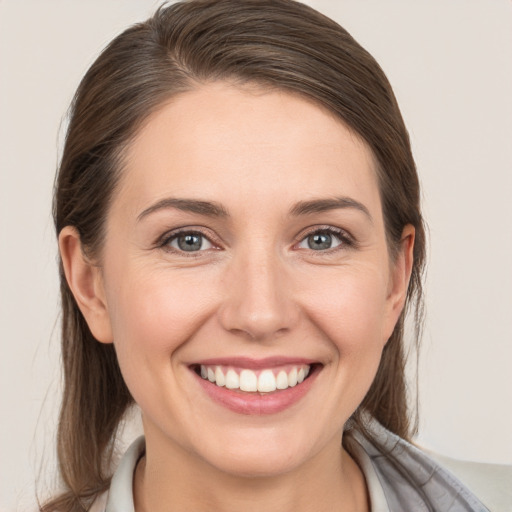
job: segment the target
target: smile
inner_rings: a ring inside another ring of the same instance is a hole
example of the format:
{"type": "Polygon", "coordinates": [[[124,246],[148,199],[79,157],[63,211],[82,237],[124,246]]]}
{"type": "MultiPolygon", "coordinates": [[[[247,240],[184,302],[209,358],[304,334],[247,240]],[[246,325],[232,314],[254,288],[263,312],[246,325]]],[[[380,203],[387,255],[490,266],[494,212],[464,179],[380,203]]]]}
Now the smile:
{"type": "Polygon", "coordinates": [[[256,392],[269,393],[278,390],[284,390],[302,383],[308,375],[310,371],[310,365],[288,365],[282,368],[270,368],[259,370],[230,368],[218,365],[212,366],[204,365],[200,365],[200,374],[202,378],[211,382],[220,387],[225,387],[232,390],[240,390],[246,392],[256,392]]]}
{"type": "Polygon", "coordinates": [[[235,358],[233,359],[214,359],[200,362],[190,365],[190,369],[195,377],[197,382],[207,397],[215,403],[236,413],[247,415],[263,415],[279,413],[291,407],[302,399],[309,391],[323,368],[323,364],[314,361],[285,358],[269,358],[257,361],[246,358],[235,358]]]}

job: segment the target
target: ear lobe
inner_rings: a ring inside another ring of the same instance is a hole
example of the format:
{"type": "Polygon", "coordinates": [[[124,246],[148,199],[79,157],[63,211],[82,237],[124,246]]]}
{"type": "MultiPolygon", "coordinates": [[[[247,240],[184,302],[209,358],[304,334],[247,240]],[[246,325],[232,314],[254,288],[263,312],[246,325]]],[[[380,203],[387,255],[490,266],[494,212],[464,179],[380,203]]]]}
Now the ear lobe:
{"type": "Polygon", "coordinates": [[[407,295],[408,287],[411,275],[414,258],[413,254],[415,235],[415,228],[408,223],[403,230],[399,249],[394,262],[391,263],[390,284],[388,297],[387,298],[390,323],[387,334],[386,341],[390,336],[403,309],[407,295]]]}
{"type": "Polygon", "coordinates": [[[113,339],[110,318],[108,312],[101,272],[100,268],[92,263],[83,252],[79,234],[73,226],[65,226],[59,234],[59,246],[63,267],[67,282],[82,313],[93,335],[101,343],[112,343],[113,339]]]}

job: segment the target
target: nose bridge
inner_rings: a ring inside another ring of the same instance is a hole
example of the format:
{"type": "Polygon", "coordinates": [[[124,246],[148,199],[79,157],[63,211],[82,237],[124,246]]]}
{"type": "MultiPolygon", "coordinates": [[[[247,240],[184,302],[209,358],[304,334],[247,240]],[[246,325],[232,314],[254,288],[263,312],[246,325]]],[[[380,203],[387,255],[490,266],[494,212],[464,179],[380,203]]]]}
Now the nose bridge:
{"type": "Polygon", "coordinates": [[[291,293],[284,262],[275,245],[268,240],[264,241],[260,239],[255,243],[248,245],[234,256],[226,277],[226,295],[222,310],[221,320],[225,328],[230,331],[242,333],[252,339],[264,339],[284,332],[292,327],[297,318],[297,314],[291,293]]]}

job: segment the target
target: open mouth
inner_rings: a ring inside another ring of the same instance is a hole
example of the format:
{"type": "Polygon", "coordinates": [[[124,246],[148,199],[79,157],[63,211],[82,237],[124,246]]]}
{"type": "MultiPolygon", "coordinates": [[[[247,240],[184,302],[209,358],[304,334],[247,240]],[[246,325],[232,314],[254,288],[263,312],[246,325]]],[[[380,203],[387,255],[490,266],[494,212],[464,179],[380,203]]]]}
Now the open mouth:
{"type": "Polygon", "coordinates": [[[317,364],[289,364],[271,368],[252,369],[221,365],[196,364],[191,366],[192,370],[203,379],[217,386],[225,389],[247,393],[273,393],[277,391],[283,391],[297,386],[302,383],[319,370],[321,365],[317,364]]]}
{"type": "Polygon", "coordinates": [[[238,414],[258,416],[280,413],[299,403],[309,392],[324,366],[323,364],[309,360],[305,360],[277,357],[258,360],[241,357],[235,358],[210,359],[188,365],[201,388],[212,401],[238,414]]]}

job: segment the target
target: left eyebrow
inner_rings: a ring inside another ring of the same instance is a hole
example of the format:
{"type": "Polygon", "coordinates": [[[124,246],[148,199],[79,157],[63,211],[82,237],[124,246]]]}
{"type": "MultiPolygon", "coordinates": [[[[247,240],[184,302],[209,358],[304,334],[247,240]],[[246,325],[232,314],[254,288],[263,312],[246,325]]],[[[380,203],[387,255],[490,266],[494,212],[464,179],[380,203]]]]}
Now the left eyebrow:
{"type": "Polygon", "coordinates": [[[337,198],[317,199],[318,200],[302,201],[297,203],[291,208],[290,213],[292,216],[309,215],[307,214],[319,213],[337,209],[354,209],[362,212],[373,224],[373,219],[368,209],[364,204],[349,197],[335,197],[337,198]]]}

